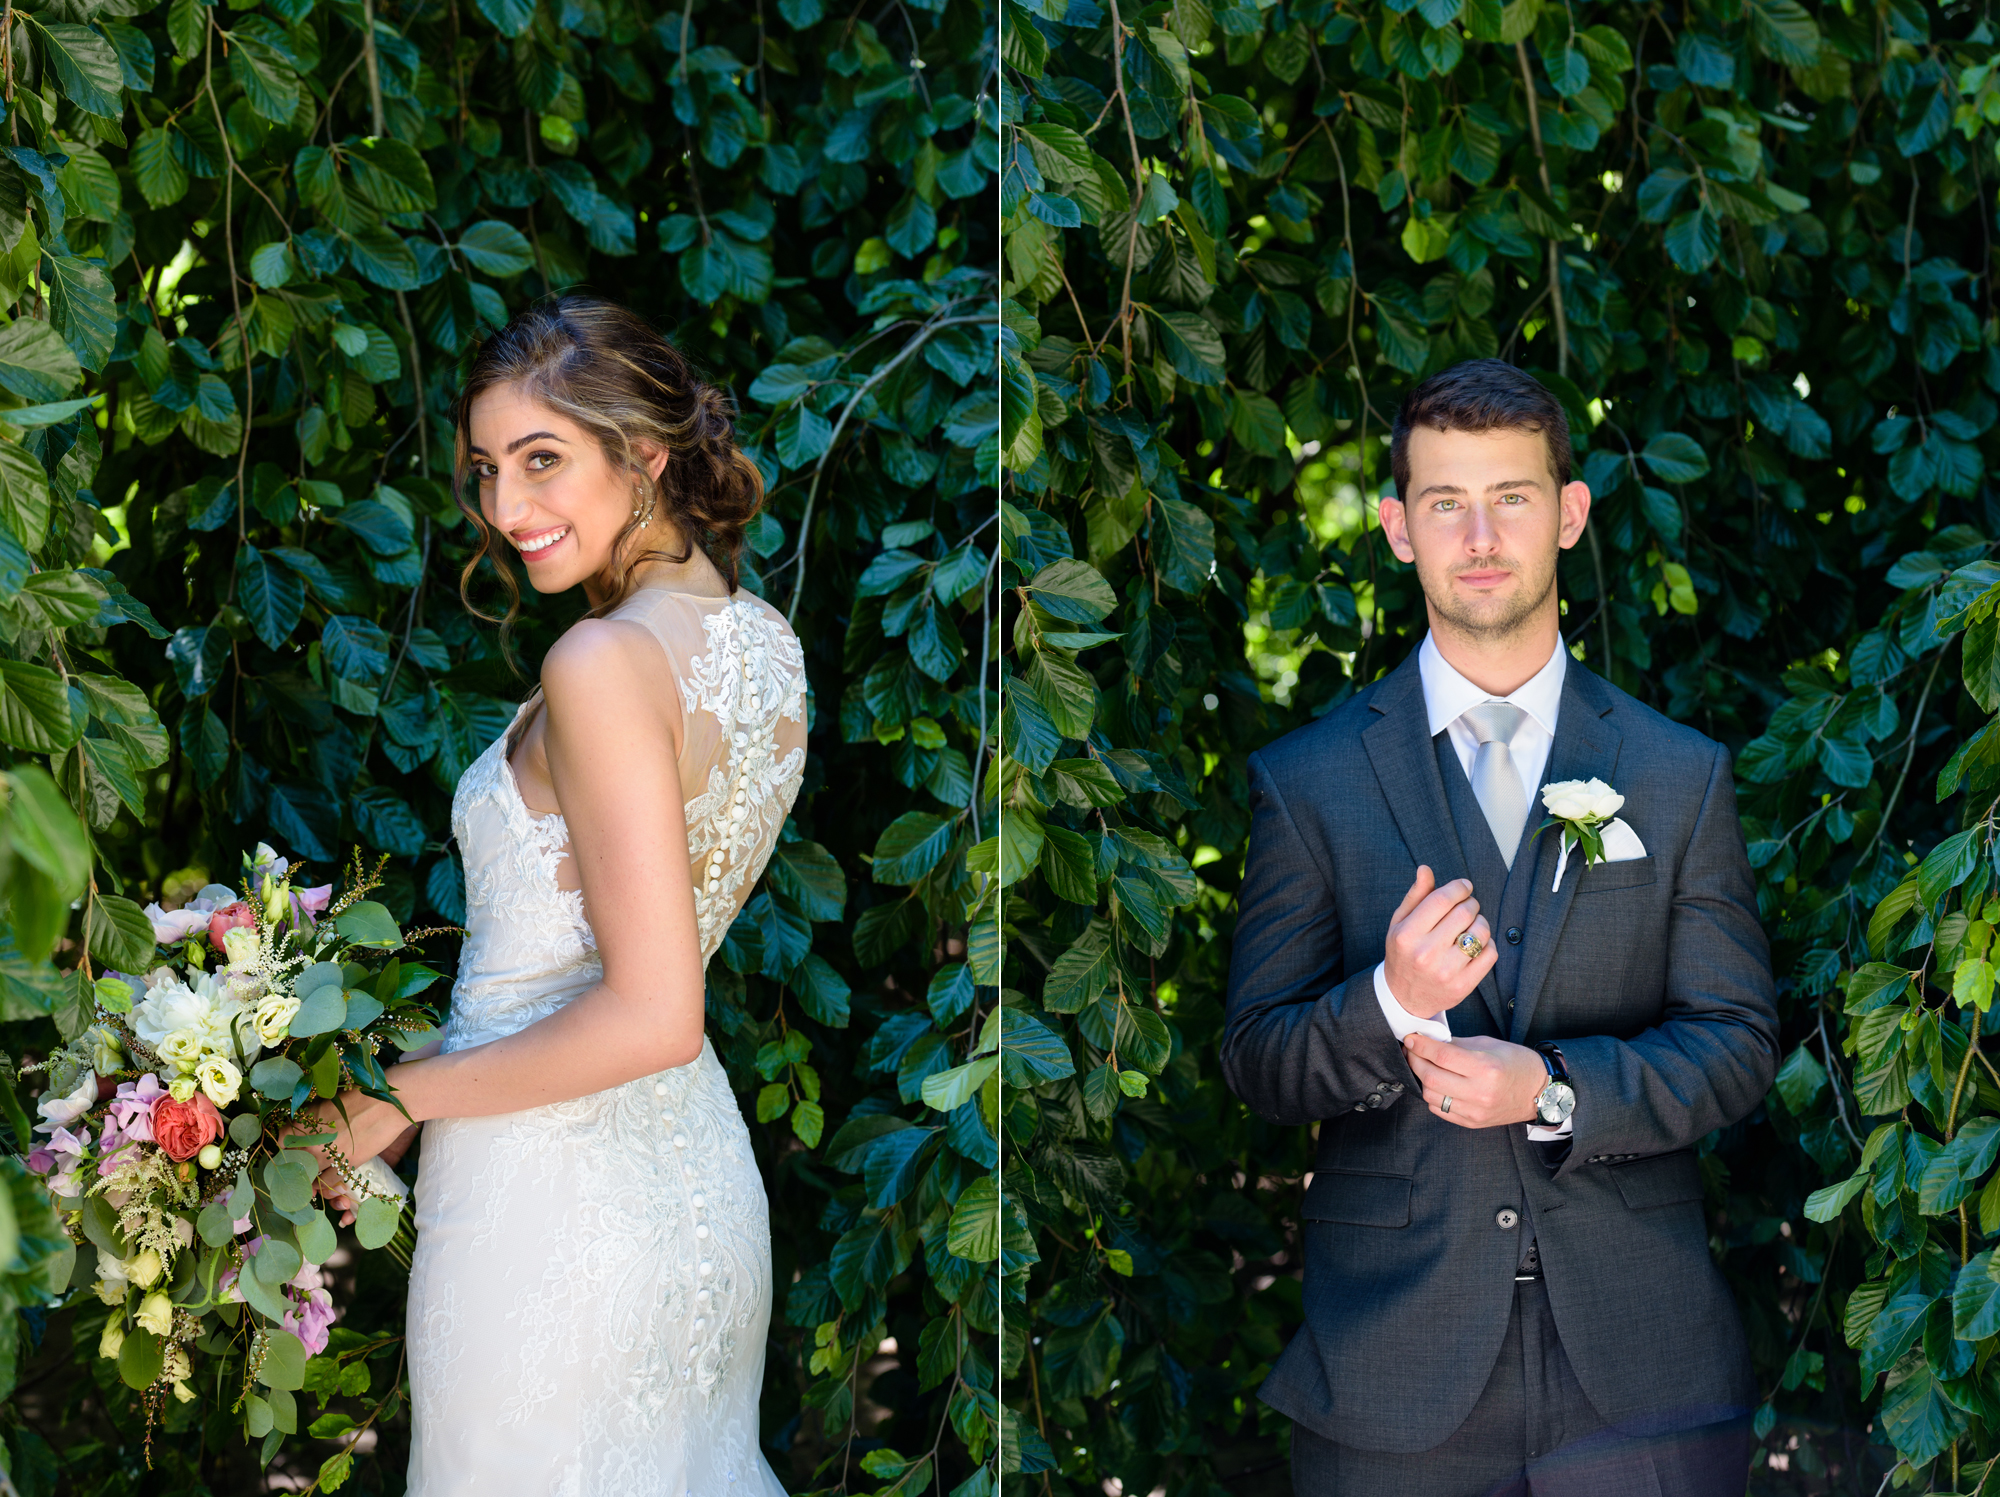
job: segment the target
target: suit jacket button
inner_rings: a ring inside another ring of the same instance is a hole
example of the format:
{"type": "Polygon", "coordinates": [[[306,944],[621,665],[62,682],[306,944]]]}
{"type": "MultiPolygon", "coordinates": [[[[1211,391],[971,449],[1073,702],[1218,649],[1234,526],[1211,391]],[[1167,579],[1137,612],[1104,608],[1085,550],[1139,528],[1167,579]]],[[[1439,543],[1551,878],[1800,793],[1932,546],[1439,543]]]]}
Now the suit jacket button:
{"type": "Polygon", "coordinates": [[[1505,932],[1505,938],[1509,944],[1518,946],[1523,938],[1523,933],[1520,927],[1514,926],[1508,928],[1505,932]]]}
{"type": "Polygon", "coordinates": [[[1367,1099],[1367,1105],[1372,1108],[1380,1108],[1383,1104],[1383,1099],[1382,1094],[1378,1091],[1370,1094],[1367,1099]]]}
{"type": "Polygon", "coordinates": [[[1513,1230],[1519,1223],[1519,1214],[1514,1208],[1501,1208],[1496,1215],[1496,1225],[1503,1230],[1513,1230]]]}

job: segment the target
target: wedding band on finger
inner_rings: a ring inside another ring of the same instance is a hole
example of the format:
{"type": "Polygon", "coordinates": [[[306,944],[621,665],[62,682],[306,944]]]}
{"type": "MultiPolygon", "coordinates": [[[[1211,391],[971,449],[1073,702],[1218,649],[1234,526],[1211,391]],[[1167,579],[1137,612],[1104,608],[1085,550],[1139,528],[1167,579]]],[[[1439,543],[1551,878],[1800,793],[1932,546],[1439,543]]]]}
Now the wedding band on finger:
{"type": "Polygon", "coordinates": [[[1448,1115],[1451,1110],[1452,1100],[1448,1094],[1442,1097],[1440,1104],[1440,1113],[1448,1115]]]}
{"type": "Polygon", "coordinates": [[[1464,954],[1469,962],[1477,960],[1485,947],[1485,943],[1476,936],[1468,929],[1457,938],[1455,943],[1464,954]]]}

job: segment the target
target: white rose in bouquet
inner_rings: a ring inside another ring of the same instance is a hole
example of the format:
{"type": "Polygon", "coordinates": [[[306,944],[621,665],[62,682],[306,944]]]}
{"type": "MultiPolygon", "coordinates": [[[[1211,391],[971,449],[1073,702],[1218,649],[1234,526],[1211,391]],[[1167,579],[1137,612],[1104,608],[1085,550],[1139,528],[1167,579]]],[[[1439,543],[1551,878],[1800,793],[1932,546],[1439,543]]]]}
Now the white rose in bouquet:
{"type": "Polygon", "coordinates": [[[155,1048],[161,1059],[171,1064],[184,1074],[193,1072],[201,1060],[204,1050],[201,1036],[193,1029],[176,1030],[164,1038],[155,1048]]]}
{"type": "Polygon", "coordinates": [[[202,1090],[218,1108],[225,1107],[236,1101],[241,1088],[242,1074],[232,1062],[222,1057],[212,1055],[201,1062],[197,1069],[196,1076],[202,1090]]]}
{"type": "Polygon", "coordinates": [[[300,1007],[300,1000],[288,993],[272,993],[257,1001],[254,1018],[256,1034],[263,1045],[274,1046],[282,1043],[288,1036],[288,1025],[300,1007]]]}

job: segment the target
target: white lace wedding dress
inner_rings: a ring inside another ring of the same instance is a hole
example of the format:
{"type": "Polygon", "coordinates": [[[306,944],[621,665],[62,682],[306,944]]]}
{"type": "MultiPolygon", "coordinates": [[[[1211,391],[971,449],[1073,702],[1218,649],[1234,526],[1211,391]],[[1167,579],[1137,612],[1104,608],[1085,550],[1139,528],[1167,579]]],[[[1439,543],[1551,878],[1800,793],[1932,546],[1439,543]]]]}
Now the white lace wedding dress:
{"type": "MultiPolygon", "coordinates": [[[[414,1405],[410,1497],[784,1497],[759,1447],[759,1406],[772,1287],[767,1201],[743,1119],[712,1046],[693,1063],[573,1101],[499,1116],[431,1121],[423,1133],[407,1326],[414,1405]]],[[[744,592],[726,601],[649,588],[612,615],[645,626],[661,643],[684,709],[680,765],[704,961],[712,957],[767,861],[801,782],[805,741],[803,652],[780,613],[744,592]]],[[[602,974],[580,892],[562,887],[568,835],[561,815],[537,816],[524,805],[507,759],[510,731],[463,774],[452,818],[465,869],[468,931],[443,1042],[450,1052],[522,1030],[588,989],[602,974]]]]}

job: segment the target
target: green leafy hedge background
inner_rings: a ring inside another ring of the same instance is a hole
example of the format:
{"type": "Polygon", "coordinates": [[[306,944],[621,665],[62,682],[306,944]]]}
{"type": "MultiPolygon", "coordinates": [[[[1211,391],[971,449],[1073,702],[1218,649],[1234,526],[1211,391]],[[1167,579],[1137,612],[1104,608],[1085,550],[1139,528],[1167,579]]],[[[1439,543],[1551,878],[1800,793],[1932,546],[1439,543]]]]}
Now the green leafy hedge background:
{"type": "MultiPolygon", "coordinates": [[[[447,823],[455,778],[504,726],[580,597],[528,597],[518,675],[457,595],[470,534],[450,495],[448,407],[460,363],[480,336],[541,295],[576,286],[633,304],[733,393],[771,501],[751,532],[745,584],[789,612],[805,644],[813,699],[808,778],[768,874],[711,972],[710,1026],[741,1093],[771,1191],[778,1285],[764,1406],[767,1453],[793,1491],[989,1494],[995,1485],[998,1083],[983,1038],[997,980],[995,885],[967,851],[995,834],[995,638],[997,26],[979,0],[910,0],[848,10],[810,0],[653,6],[642,0],[59,0],[0,8],[0,834],[0,1046],[24,1065],[89,1022],[91,976],[143,965],[151,942],[139,906],[231,878],[259,839],[331,879],[354,850],[386,861],[381,897],[406,926],[448,927],[464,917],[463,877],[447,823]]],[[[227,1395],[148,1420],[96,1346],[103,1307],[66,1279],[60,1224],[12,1158],[0,1163],[1,1386],[7,1479],[18,1493],[248,1493],[272,1480],[400,1493],[407,1441],[400,1277],[385,1258],[340,1270],[346,1317],[277,1429],[250,1444],[227,1395]]],[[[3,1111],[21,1143],[41,1077],[9,1070],[3,1111]]],[[[449,965],[451,932],[426,939],[426,958],[449,965]]]]}
{"type": "Polygon", "coordinates": [[[1214,1065],[1247,814],[1244,756],[1394,667],[1422,635],[1422,597],[1376,528],[1390,418],[1413,381],[1466,356],[1499,356],[1531,369],[1565,401],[1595,513],[1560,572],[1571,651],[1630,693],[1730,745],[1781,988],[1786,1062],[1764,1108],[1701,1145],[1715,1257],[1739,1295],[1760,1382],[1754,1492],[2000,1491],[2000,1077],[1992,1051],[2000,680],[1995,634],[2000,327],[1994,296],[2000,36],[1984,5],[1895,0],[1596,3],[1592,0],[1004,0],[1001,146],[1006,697],[998,878],[1006,886],[1003,1421],[1010,1492],[1282,1493],[1287,1430],[1253,1395],[1299,1315],[1297,1210],[1310,1139],[1247,1116],[1214,1065]]]}

